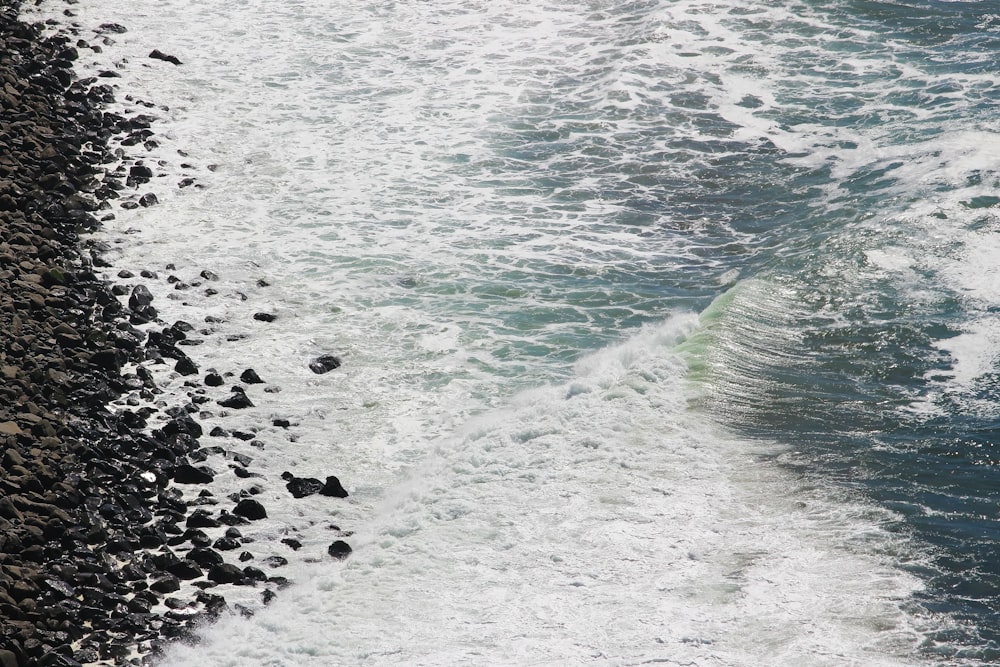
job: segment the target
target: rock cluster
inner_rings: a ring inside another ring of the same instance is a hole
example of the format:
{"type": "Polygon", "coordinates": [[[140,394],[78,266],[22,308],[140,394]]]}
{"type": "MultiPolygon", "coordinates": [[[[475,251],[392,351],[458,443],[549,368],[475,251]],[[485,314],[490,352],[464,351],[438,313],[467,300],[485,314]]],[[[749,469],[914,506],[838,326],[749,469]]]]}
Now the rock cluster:
{"type": "MultiPolygon", "coordinates": [[[[94,266],[104,266],[99,245],[83,243],[80,235],[99,227],[98,215],[127,187],[137,188],[152,178],[152,169],[136,161],[126,169],[109,145],[152,141],[148,118],[119,116],[103,109],[113,93],[100,79],[76,80],[71,67],[80,50],[92,47],[64,32],[53,35],[18,20],[18,2],[0,0],[0,533],[0,665],[140,664],[165,641],[188,635],[194,622],[217,615],[228,606],[216,586],[286,583],[254,566],[228,563],[223,553],[235,553],[243,544],[238,526],[268,517],[262,504],[245,493],[219,512],[211,508],[224,503],[203,488],[196,503],[185,501],[181,488],[211,483],[217,473],[205,464],[201,425],[191,416],[204,396],[193,395],[191,404],[159,409],[166,416],[153,427],[146,423],[158,409],[136,401],[129,409],[111,410],[110,404],[126,394],[151,401],[158,391],[147,365],[170,361],[178,374],[196,376],[199,366],[180,348],[192,327],[182,322],[162,326],[150,291],[140,284],[127,291],[99,280],[94,266]],[[226,533],[214,541],[206,531],[213,528],[226,533]]],[[[323,484],[309,478],[307,490],[341,498],[347,494],[332,476],[323,484]]],[[[254,405],[240,386],[219,403],[234,410],[254,405]]],[[[240,377],[247,385],[263,382],[251,368],[240,377]]],[[[351,549],[339,541],[328,553],[344,558],[351,549]]],[[[224,376],[212,372],[205,376],[205,385],[221,386],[224,376]]],[[[237,458],[236,476],[253,476],[237,458]]],[[[150,56],[180,65],[178,59],[155,52],[150,56]]],[[[141,196],[139,205],[153,205],[156,197],[141,196]]],[[[282,566],[284,558],[271,556],[269,567],[282,566]]],[[[121,32],[125,28],[109,23],[106,32],[121,32]]]]}

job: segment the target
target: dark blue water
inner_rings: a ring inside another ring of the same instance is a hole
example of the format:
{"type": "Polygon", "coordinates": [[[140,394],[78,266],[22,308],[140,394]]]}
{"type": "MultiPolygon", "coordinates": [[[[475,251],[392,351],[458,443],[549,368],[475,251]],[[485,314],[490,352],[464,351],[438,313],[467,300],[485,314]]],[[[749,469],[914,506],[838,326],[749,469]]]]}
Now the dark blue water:
{"type": "MultiPolygon", "coordinates": [[[[778,166],[748,149],[690,197],[690,208],[730,218],[733,227],[754,237],[755,247],[746,247],[734,263],[782,292],[779,306],[736,296],[720,327],[738,324],[743,337],[761,336],[765,348],[776,317],[797,334],[781,342],[781,353],[752,354],[755,343],[737,339],[717,362],[726,387],[712,402],[712,409],[749,434],[788,443],[795,453],[780,460],[803,475],[836,481],[899,513],[898,529],[929,545],[933,560],[913,569],[930,584],[918,601],[928,610],[960,619],[963,628],[927,638],[927,654],[992,662],[1000,656],[1000,527],[996,502],[1000,490],[997,352],[984,337],[972,345],[988,362],[961,388],[949,384],[956,361],[947,343],[976,323],[995,331],[997,294],[980,292],[974,274],[956,284],[955,271],[987,276],[1000,258],[995,252],[997,175],[995,160],[977,161],[960,135],[971,130],[982,142],[995,143],[998,124],[996,75],[1000,65],[1000,6],[990,2],[808,2],[815,15],[843,28],[843,33],[799,31],[800,46],[785,67],[795,84],[777,86],[786,103],[766,113],[779,127],[816,126],[832,129],[831,143],[844,152],[860,151],[854,142],[835,139],[836,128],[849,128],[874,141],[878,149],[836,176],[825,165],[796,168],[778,166]],[[884,246],[910,248],[906,277],[871,264],[869,252],[884,246]],[[839,57],[881,57],[883,65],[862,76],[843,68],[839,57]],[[989,260],[981,267],[965,257],[976,238],[984,243],[989,260]],[[753,360],[741,362],[737,355],[749,349],[753,360]],[[927,411],[909,409],[918,402],[933,406],[927,411]],[[871,41],[860,44],[857,31],[865,31],[871,41]]],[[[755,25],[751,13],[743,21],[766,42],[769,25],[755,25]]],[[[829,163],[837,163],[838,149],[831,146],[829,163]]]]}

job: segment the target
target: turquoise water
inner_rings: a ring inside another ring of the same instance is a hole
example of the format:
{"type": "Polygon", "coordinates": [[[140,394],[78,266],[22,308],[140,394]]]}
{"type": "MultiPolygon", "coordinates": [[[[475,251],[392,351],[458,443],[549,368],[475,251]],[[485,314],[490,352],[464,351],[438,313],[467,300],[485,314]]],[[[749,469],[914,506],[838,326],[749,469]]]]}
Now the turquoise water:
{"type": "MultiPolygon", "coordinates": [[[[247,416],[206,415],[206,422],[249,427],[282,414],[299,424],[292,435],[265,428],[257,463],[273,477],[290,466],[313,475],[333,465],[353,495],[337,509],[290,500],[277,482],[264,490],[275,518],[258,539],[302,532],[323,548],[312,527],[331,520],[355,529],[355,555],[341,567],[301,556],[290,565],[299,584],[251,619],[233,618],[206,632],[202,645],[169,655],[166,664],[524,664],[982,664],[996,659],[999,638],[995,428],[1000,327],[996,83],[1000,9],[992,2],[731,1],[564,2],[164,2],[150,8],[87,0],[73,6],[84,36],[111,19],[131,29],[81,58],[83,71],[118,66],[122,109],[156,114],[159,145],[140,153],[164,174],[149,185],[162,204],[149,210],[118,211],[106,230],[116,268],[175,267],[185,281],[207,267],[223,276],[217,297],[151,284],[167,318],[225,319],[198,349],[203,367],[251,364],[283,388],[247,416]],[[327,350],[344,356],[343,373],[311,378],[302,361],[327,350]],[[180,68],[144,57],[153,47],[181,58],[180,68]],[[260,309],[277,313],[275,325],[262,329],[249,316],[260,309]],[[175,186],[187,176],[205,188],[175,186]]],[[[183,392],[183,382],[166,374],[163,387],[183,392]]]]}

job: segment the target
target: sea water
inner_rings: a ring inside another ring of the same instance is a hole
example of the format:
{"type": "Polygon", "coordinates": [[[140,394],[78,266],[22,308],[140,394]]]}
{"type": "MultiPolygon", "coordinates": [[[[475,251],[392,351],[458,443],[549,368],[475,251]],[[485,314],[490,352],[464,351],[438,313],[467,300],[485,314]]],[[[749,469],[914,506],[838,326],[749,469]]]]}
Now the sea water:
{"type": "MultiPolygon", "coordinates": [[[[536,664],[803,665],[985,664],[998,656],[997,405],[1000,340],[997,81],[1000,11],[993,2],[652,0],[600,1],[164,0],[155,4],[84,0],[69,7],[48,1],[27,15],[73,22],[99,53],[81,47],[79,71],[117,87],[116,111],[153,116],[154,142],[126,149],[159,175],[126,197],[153,192],[159,205],[114,211],[97,239],[107,244],[108,276],[147,269],[162,319],[191,321],[202,344],[186,349],[203,371],[256,369],[267,384],[247,387],[256,407],[236,412],[210,407],[204,425],[254,432],[254,442],[220,438],[226,450],[252,457],[253,480],[220,473],[212,488],[218,497],[255,485],[270,517],[245,531],[258,558],[281,555],[289,564],[269,570],[295,581],[266,607],[253,587],[226,594],[245,609],[201,630],[198,644],[172,647],[162,665],[536,664]],[[291,498],[279,476],[283,470],[304,477],[340,476],[350,498],[291,498]],[[330,352],[344,364],[324,376],[309,372],[308,361],[330,352]],[[342,537],[355,551],[343,562],[326,557],[326,545],[342,537]],[[180,65],[147,57],[153,48],[180,59],[180,65]]],[[[165,366],[156,372],[166,403],[192,389],[165,366]]]]}

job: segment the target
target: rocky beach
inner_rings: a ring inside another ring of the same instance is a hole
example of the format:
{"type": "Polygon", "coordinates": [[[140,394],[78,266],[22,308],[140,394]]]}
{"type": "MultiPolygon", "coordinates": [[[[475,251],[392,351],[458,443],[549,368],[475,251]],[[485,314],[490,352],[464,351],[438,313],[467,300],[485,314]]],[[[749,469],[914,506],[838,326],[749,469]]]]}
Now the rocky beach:
{"type": "MultiPolygon", "coordinates": [[[[108,84],[114,73],[79,80],[72,67],[81,50],[100,50],[99,39],[126,29],[109,23],[83,37],[66,9],[67,25],[45,26],[21,22],[18,1],[0,5],[0,457],[0,665],[7,667],[92,664],[146,664],[166,641],[187,637],[195,624],[216,616],[228,607],[222,593],[226,586],[258,586],[266,603],[286,581],[253,565],[239,526],[267,517],[266,509],[256,500],[249,457],[202,445],[198,415],[206,402],[233,411],[252,405],[244,387],[264,383],[252,368],[237,374],[207,370],[200,381],[198,365],[183,349],[195,327],[188,322],[160,322],[151,292],[126,270],[115,285],[99,277],[109,267],[92,233],[120,207],[154,205],[157,198],[141,189],[153,176],[153,169],[129,155],[129,147],[151,139],[150,119],[140,113],[127,117],[106,110],[115,93],[108,84]],[[248,489],[217,499],[206,486],[219,474],[204,462],[213,454],[229,461],[226,472],[248,480],[248,489]],[[188,402],[170,405],[159,399],[153,369],[188,377],[188,402]],[[213,398],[206,386],[229,392],[213,398]]],[[[347,495],[334,476],[323,481],[286,474],[283,482],[295,497],[318,493],[339,498],[347,495]]],[[[339,367],[339,358],[314,359],[316,374],[339,367]]],[[[351,547],[339,540],[330,545],[329,557],[345,558],[351,547]]],[[[149,57],[180,65],[177,59],[155,51],[149,57]]],[[[210,283],[216,276],[204,269],[199,280],[210,283]]],[[[254,434],[223,434],[240,440],[254,434]]]]}

